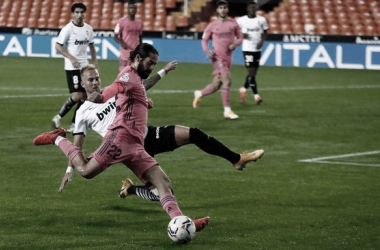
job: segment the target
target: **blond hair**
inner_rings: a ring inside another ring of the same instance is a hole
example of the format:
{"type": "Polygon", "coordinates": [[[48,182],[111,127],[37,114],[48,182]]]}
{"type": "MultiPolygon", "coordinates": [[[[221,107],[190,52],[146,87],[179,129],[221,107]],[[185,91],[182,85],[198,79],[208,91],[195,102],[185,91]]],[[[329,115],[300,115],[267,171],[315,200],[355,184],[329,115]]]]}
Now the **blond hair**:
{"type": "Polygon", "coordinates": [[[96,65],[90,64],[87,65],[81,68],[80,73],[81,77],[83,77],[83,75],[86,71],[91,70],[96,70],[98,69],[94,66],[96,65]]]}

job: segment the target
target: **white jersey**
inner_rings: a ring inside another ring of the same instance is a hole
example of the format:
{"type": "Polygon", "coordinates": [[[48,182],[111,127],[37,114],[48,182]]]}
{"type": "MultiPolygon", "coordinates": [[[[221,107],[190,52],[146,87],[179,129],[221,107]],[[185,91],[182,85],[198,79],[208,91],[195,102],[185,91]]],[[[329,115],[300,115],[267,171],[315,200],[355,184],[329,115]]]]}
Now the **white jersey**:
{"type": "Polygon", "coordinates": [[[262,34],[264,30],[268,30],[268,24],[265,18],[265,17],[258,15],[254,18],[250,18],[246,15],[237,19],[237,22],[241,29],[243,34],[248,34],[248,39],[244,38],[243,40],[242,47],[242,51],[254,52],[262,50],[256,48],[256,45],[260,42],[262,38],[262,34]]]}
{"type": "MultiPolygon", "coordinates": [[[[91,26],[85,23],[83,26],[76,26],[72,21],[65,26],[62,29],[59,34],[57,42],[63,46],[65,46],[68,52],[77,59],[80,64],[80,67],[87,66],[85,65],[89,64],[88,59],[87,49],[89,44],[94,44],[93,37],[93,30],[91,26]]],[[[74,68],[70,60],[65,57],[65,70],[77,70],[77,68],[74,68]]]]}
{"type": "Polygon", "coordinates": [[[104,137],[108,130],[108,126],[112,123],[114,119],[116,114],[116,110],[115,97],[111,97],[106,103],[94,103],[89,101],[85,101],[77,111],[76,116],[75,128],[72,134],[82,134],[86,135],[88,127],[92,129],[103,137],[104,137]]]}
{"type": "MultiPolygon", "coordinates": [[[[88,128],[90,128],[103,137],[105,136],[108,130],[109,125],[111,125],[116,115],[116,108],[115,97],[111,97],[106,103],[94,103],[89,101],[85,101],[77,111],[76,116],[75,128],[74,129],[73,134],[82,134],[86,135],[88,128]]],[[[145,138],[148,132],[146,127],[144,137],[145,138]]]]}

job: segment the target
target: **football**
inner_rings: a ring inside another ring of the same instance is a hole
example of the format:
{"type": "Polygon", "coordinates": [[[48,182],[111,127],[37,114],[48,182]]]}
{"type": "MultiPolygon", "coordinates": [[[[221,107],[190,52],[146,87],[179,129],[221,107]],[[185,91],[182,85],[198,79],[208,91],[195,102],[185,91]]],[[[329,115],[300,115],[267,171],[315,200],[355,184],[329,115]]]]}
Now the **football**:
{"type": "Polygon", "coordinates": [[[168,226],[167,231],[169,238],[173,240],[174,242],[183,243],[187,243],[195,237],[196,229],[194,222],[188,217],[183,215],[182,216],[178,216],[174,218],[169,222],[168,226]]]}

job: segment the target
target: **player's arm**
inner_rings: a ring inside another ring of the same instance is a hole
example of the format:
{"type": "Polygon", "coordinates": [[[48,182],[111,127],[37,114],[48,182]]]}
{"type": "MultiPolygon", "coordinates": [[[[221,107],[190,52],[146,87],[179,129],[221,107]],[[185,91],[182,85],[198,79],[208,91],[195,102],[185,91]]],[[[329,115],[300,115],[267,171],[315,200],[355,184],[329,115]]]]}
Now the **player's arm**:
{"type": "Polygon", "coordinates": [[[120,46],[124,49],[128,49],[128,44],[126,43],[122,40],[120,35],[116,35],[115,33],[114,39],[119,45],[120,43],[120,46]]]}
{"type": "Polygon", "coordinates": [[[213,54],[212,50],[210,50],[209,45],[209,41],[211,38],[212,34],[209,30],[209,26],[208,25],[204,32],[202,37],[201,44],[202,44],[202,48],[206,56],[207,57],[205,58],[212,59],[214,55],[213,54]]]}
{"type": "MultiPolygon", "coordinates": [[[[67,183],[72,181],[73,165],[71,162],[72,161],[69,161],[67,170],[61,182],[58,192],[61,193],[64,189],[67,183]]],[[[74,135],[74,140],[73,144],[78,147],[82,149],[84,141],[84,134],[78,134],[74,135]]]]}
{"type": "Polygon", "coordinates": [[[72,64],[75,68],[80,68],[80,64],[77,59],[73,56],[64,48],[62,44],[58,43],[56,43],[55,47],[57,51],[61,53],[62,55],[70,60],[72,64]]]}
{"type": "Polygon", "coordinates": [[[109,99],[114,96],[118,93],[120,93],[125,90],[124,89],[122,83],[118,81],[118,79],[110,85],[102,90],[102,93],[94,92],[87,96],[87,100],[91,102],[98,103],[103,103],[107,101],[109,99]]]}
{"type": "Polygon", "coordinates": [[[146,90],[150,89],[152,87],[162,78],[171,71],[176,69],[178,64],[178,62],[176,61],[170,61],[166,66],[151,77],[142,81],[146,90]]]}
{"type": "Polygon", "coordinates": [[[94,44],[95,43],[90,43],[89,46],[90,51],[92,60],[92,62],[94,65],[98,70],[99,72],[99,69],[97,59],[96,50],[94,44]]]}
{"type": "Polygon", "coordinates": [[[236,39],[229,47],[229,49],[233,51],[237,47],[242,44],[244,37],[244,36],[239,26],[237,25],[236,24],[235,33],[236,39]]]}
{"type": "Polygon", "coordinates": [[[261,49],[261,48],[267,37],[268,30],[263,30],[263,33],[262,33],[260,42],[258,43],[256,47],[257,49],[261,49]]]}
{"type": "Polygon", "coordinates": [[[120,23],[118,22],[115,27],[114,32],[114,39],[123,49],[127,49],[128,47],[127,43],[125,43],[122,39],[122,35],[120,33],[121,29],[120,27],[120,23]]]}

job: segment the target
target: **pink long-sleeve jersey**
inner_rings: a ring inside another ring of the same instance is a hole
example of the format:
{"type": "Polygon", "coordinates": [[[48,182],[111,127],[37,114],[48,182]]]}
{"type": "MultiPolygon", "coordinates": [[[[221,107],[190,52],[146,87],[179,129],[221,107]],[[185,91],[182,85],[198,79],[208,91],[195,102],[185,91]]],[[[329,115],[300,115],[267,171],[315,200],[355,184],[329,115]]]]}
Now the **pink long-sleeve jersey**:
{"type": "Polygon", "coordinates": [[[146,126],[147,125],[148,111],[148,101],[145,88],[143,84],[142,80],[135,69],[127,65],[120,73],[115,81],[110,86],[106,88],[102,94],[103,98],[103,102],[107,101],[112,96],[116,95],[116,116],[112,124],[107,128],[111,130],[118,127],[123,127],[128,130],[130,134],[137,138],[142,145],[146,126]]]}
{"type": "Polygon", "coordinates": [[[210,23],[203,34],[202,41],[202,48],[206,54],[209,49],[208,43],[211,38],[212,40],[212,51],[216,58],[220,58],[226,60],[232,60],[232,52],[229,48],[230,45],[234,43],[238,45],[242,44],[243,39],[243,35],[237,23],[234,19],[228,17],[224,22],[219,21],[221,20],[216,20],[210,23]]]}

